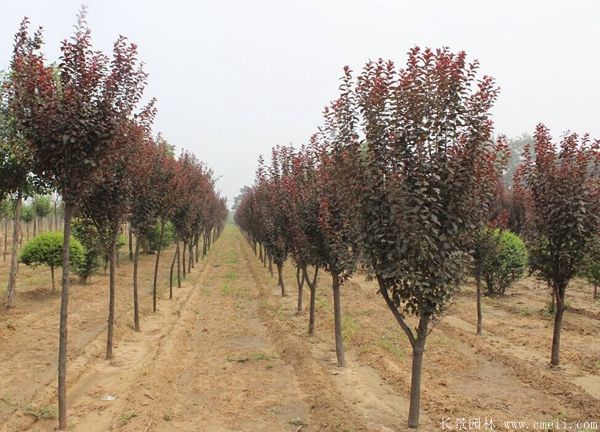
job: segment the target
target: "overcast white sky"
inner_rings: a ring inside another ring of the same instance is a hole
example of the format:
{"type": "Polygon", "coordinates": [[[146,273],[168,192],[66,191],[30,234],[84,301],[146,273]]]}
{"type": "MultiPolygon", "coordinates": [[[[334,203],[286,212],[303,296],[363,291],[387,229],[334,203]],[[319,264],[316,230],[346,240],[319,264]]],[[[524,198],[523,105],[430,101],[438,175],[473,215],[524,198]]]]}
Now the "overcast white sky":
{"type": "MultiPolygon", "coordinates": [[[[159,111],[155,126],[173,144],[193,151],[220,175],[219,188],[231,204],[240,187],[252,182],[258,154],[268,154],[273,145],[305,142],[320,123],[322,108],[335,96],[343,65],[358,70],[366,60],[381,57],[404,63],[406,50],[415,45],[465,50],[470,58],[479,58],[482,72],[494,76],[503,90],[494,110],[496,131],[512,136],[531,131],[538,122],[545,122],[557,137],[567,129],[600,137],[600,3],[592,0],[547,1],[339,0],[250,0],[246,1],[118,0],[86,0],[95,47],[108,51],[119,33],[138,44],[150,78],[147,95],[157,97],[159,111]]],[[[53,61],[59,56],[59,41],[70,35],[81,0],[23,0],[3,6],[0,20],[0,68],[5,68],[10,59],[14,32],[23,16],[29,16],[33,24],[45,26],[46,56],[53,61]]]]}

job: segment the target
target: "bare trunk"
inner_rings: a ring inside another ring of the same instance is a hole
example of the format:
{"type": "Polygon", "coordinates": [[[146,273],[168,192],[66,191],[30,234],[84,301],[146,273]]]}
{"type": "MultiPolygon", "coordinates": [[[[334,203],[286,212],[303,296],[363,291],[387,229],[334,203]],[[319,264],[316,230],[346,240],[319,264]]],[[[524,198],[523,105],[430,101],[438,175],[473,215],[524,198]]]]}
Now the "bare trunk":
{"type": "Polygon", "coordinates": [[[139,332],[140,330],[139,307],[138,286],[138,272],[139,262],[140,242],[139,235],[137,235],[136,238],[134,255],[133,256],[133,294],[134,316],[134,327],[135,331],[139,332]]]}
{"type": "Polygon", "coordinates": [[[263,244],[259,243],[259,258],[260,262],[263,262],[263,250],[262,245],[263,244]]]}
{"type": "Polygon", "coordinates": [[[161,222],[159,238],[159,246],[157,251],[155,265],[153,283],[153,312],[157,312],[157,282],[159,266],[161,252],[163,240],[164,230],[164,223],[162,220],[161,222]]]}
{"type": "MultiPolygon", "coordinates": [[[[199,261],[199,242],[200,238],[198,235],[198,237],[195,244],[195,262],[198,263],[199,261]]],[[[203,249],[204,247],[205,241],[204,243],[203,241],[203,249]]],[[[204,254],[203,255],[204,257],[204,254]]]]}
{"type": "Polygon", "coordinates": [[[172,299],[173,297],[173,281],[174,269],[176,262],[177,258],[178,250],[176,250],[170,267],[169,282],[169,298],[172,299]]]}
{"type": "Polygon", "coordinates": [[[177,265],[177,284],[178,288],[181,288],[181,263],[180,250],[180,246],[179,239],[176,240],[176,245],[177,265]]]}
{"type": "Polygon", "coordinates": [[[555,307],[555,314],[552,345],[551,358],[551,366],[558,366],[560,362],[560,341],[562,325],[563,316],[565,308],[565,295],[566,287],[555,286],[553,296],[556,300],[555,307]]]}
{"type": "Polygon", "coordinates": [[[71,222],[74,208],[73,203],[64,201],[64,231],[63,252],[62,275],[62,284],[59,335],[58,377],[58,400],[59,422],[59,429],[63,430],[67,430],[67,402],[66,393],[67,387],[66,383],[67,363],[68,312],[69,290],[70,258],[69,253],[71,229],[71,222]]]}
{"type": "Polygon", "coordinates": [[[189,247],[188,254],[189,252],[188,259],[188,273],[191,273],[191,269],[194,268],[193,246],[193,243],[191,242],[189,243],[189,247]]]}
{"type": "Polygon", "coordinates": [[[477,309],[477,335],[481,335],[482,333],[482,307],[481,303],[482,303],[481,283],[481,279],[479,274],[476,274],[476,287],[477,309]]]}
{"type": "Polygon", "coordinates": [[[133,232],[131,223],[129,223],[128,226],[128,243],[129,257],[130,261],[133,261],[133,253],[134,255],[133,248],[133,232]]]}
{"type": "Polygon", "coordinates": [[[343,343],[342,326],[342,314],[341,307],[340,288],[339,275],[332,271],[332,280],[334,315],[335,333],[336,351],[336,355],[339,368],[340,367],[345,367],[345,359],[343,343]]]}
{"type": "Polygon", "coordinates": [[[56,292],[55,291],[55,277],[54,266],[50,266],[51,274],[52,289],[52,293],[56,292]]]}
{"type": "Polygon", "coordinates": [[[8,217],[5,217],[4,220],[4,244],[3,261],[6,261],[7,250],[8,244],[8,217]]]}
{"type": "Polygon", "coordinates": [[[296,277],[298,289],[297,310],[298,315],[302,312],[303,308],[303,289],[305,278],[304,280],[304,275],[302,271],[300,266],[297,266],[296,271],[296,277]]]}
{"type": "Polygon", "coordinates": [[[310,292],[309,313],[309,320],[308,333],[310,337],[314,334],[315,322],[316,293],[317,283],[318,267],[315,268],[314,276],[312,282],[311,281],[308,275],[306,266],[302,268],[304,278],[309,287],[310,292]]]}
{"type": "Polygon", "coordinates": [[[276,263],[278,275],[278,285],[280,288],[282,297],[286,297],[285,287],[283,277],[283,270],[282,272],[283,263],[276,263]]]}
{"type": "Polygon", "coordinates": [[[186,264],[187,242],[185,241],[183,241],[182,254],[182,264],[183,276],[185,279],[186,275],[186,264]]]}
{"type": "Polygon", "coordinates": [[[7,290],[7,295],[6,308],[12,307],[14,303],[14,297],[16,289],[16,283],[18,267],[18,248],[19,242],[22,236],[21,229],[22,196],[19,192],[15,205],[14,214],[12,247],[11,256],[11,260],[7,290]]]}
{"type": "Polygon", "coordinates": [[[425,316],[421,316],[417,330],[417,336],[413,346],[413,354],[411,376],[410,401],[408,423],[408,428],[418,428],[420,409],[420,393],[422,370],[422,365],[426,339],[428,332],[429,317],[425,316]]]}
{"type": "Polygon", "coordinates": [[[54,230],[57,231],[58,231],[58,225],[59,227],[58,221],[58,217],[57,204],[55,201],[54,206],[54,230]]]}
{"type": "Polygon", "coordinates": [[[274,275],[272,263],[272,258],[269,254],[268,256],[268,267],[271,277],[275,276],[274,275]]]}
{"type": "Polygon", "coordinates": [[[33,237],[36,237],[37,233],[37,218],[35,214],[34,214],[32,218],[33,220],[33,237]]]}
{"type": "Polygon", "coordinates": [[[116,261],[117,248],[116,247],[118,231],[114,233],[109,250],[109,307],[107,333],[107,341],[106,358],[110,360],[113,356],[113,341],[115,314],[115,283],[116,261]]]}

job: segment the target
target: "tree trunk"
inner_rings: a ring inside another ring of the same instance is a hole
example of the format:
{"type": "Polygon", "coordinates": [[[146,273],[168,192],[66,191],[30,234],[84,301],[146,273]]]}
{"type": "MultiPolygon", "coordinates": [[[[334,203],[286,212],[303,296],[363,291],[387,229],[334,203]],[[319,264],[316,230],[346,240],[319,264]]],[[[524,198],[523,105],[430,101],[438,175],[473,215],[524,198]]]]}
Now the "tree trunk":
{"type": "Polygon", "coordinates": [[[157,312],[157,282],[160,258],[163,240],[164,230],[164,223],[165,222],[161,221],[159,239],[159,246],[157,251],[155,265],[153,283],[153,312],[157,312]]]}
{"type": "Polygon", "coordinates": [[[188,260],[188,273],[191,273],[191,269],[194,268],[194,263],[193,248],[193,244],[191,241],[189,244],[189,248],[188,253],[189,251],[188,260]]]}
{"type": "Polygon", "coordinates": [[[594,284],[594,292],[593,297],[594,303],[597,298],[597,294],[598,286],[597,284],[594,284]]]}
{"type": "Polygon", "coordinates": [[[273,272],[272,259],[271,255],[268,255],[268,266],[271,277],[273,277],[274,273],[273,272]]]}
{"type": "Polygon", "coordinates": [[[179,239],[176,239],[176,245],[177,265],[177,284],[178,288],[181,288],[181,263],[180,250],[180,246],[179,239]]]}
{"type": "Polygon", "coordinates": [[[106,358],[110,360],[113,356],[113,341],[115,314],[115,283],[116,261],[117,248],[116,246],[118,234],[118,229],[113,235],[109,251],[109,307],[107,333],[107,341],[106,358]]]}
{"type": "Polygon", "coordinates": [[[296,271],[296,277],[298,289],[297,310],[298,315],[302,312],[303,308],[303,292],[304,280],[304,275],[301,270],[300,266],[297,266],[296,271]]]}
{"type": "Polygon", "coordinates": [[[345,367],[345,359],[343,343],[342,326],[342,314],[341,307],[340,288],[339,275],[332,271],[332,278],[333,280],[332,285],[333,293],[334,315],[335,332],[336,352],[337,361],[339,367],[345,367]]]}
{"type": "Polygon", "coordinates": [[[8,243],[8,217],[5,217],[4,220],[4,243],[3,260],[5,263],[6,259],[8,243]]]}
{"type": "Polygon", "coordinates": [[[263,261],[263,250],[262,245],[263,244],[259,243],[259,259],[262,264],[263,261]]]}
{"type": "Polygon", "coordinates": [[[413,345],[413,354],[411,376],[410,401],[408,423],[408,428],[418,428],[420,409],[420,392],[422,369],[422,365],[426,339],[428,332],[429,317],[425,316],[421,316],[417,330],[417,336],[413,345]]]}
{"type": "Polygon", "coordinates": [[[560,362],[560,342],[562,323],[565,306],[565,295],[566,287],[555,286],[554,291],[554,296],[556,300],[555,307],[555,314],[553,334],[551,358],[551,366],[558,366],[560,362]]]}
{"type": "Polygon", "coordinates": [[[58,203],[54,202],[54,230],[57,231],[58,231],[58,217],[57,204],[58,203]]]}
{"type": "MultiPolygon", "coordinates": [[[[195,262],[198,263],[199,261],[199,244],[200,236],[198,236],[195,245],[195,262]]],[[[204,241],[203,243],[203,249],[204,247],[204,241]]],[[[204,252],[203,255],[204,257],[204,252]]]]}
{"type": "Polygon", "coordinates": [[[70,249],[71,224],[74,207],[72,203],[64,201],[64,232],[63,251],[62,274],[62,284],[59,335],[58,377],[58,395],[59,429],[63,430],[67,430],[67,402],[66,393],[67,387],[66,383],[67,347],[67,340],[68,332],[67,328],[68,314],[70,261],[69,253],[70,249]]]}
{"type": "Polygon", "coordinates": [[[476,281],[476,288],[477,310],[477,335],[482,335],[482,306],[481,279],[478,273],[475,275],[476,281]]]}
{"type": "Polygon", "coordinates": [[[315,268],[314,276],[312,282],[308,276],[307,270],[306,266],[302,268],[304,278],[309,287],[310,292],[309,313],[309,320],[308,333],[310,337],[314,334],[315,322],[316,291],[317,283],[318,267],[315,268]]]}
{"type": "Polygon", "coordinates": [[[129,223],[128,226],[128,243],[129,257],[130,261],[133,261],[133,253],[134,255],[133,248],[133,232],[131,223],[129,223]]]}
{"type": "Polygon", "coordinates": [[[33,221],[33,237],[36,237],[37,233],[37,218],[35,214],[34,213],[32,217],[33,221]]]}
{"type": "Polygon", "coordinates": [[[13,232],[11,260],[7,290],[7,297],[6,308],[9,308],[13,306],[16,287],[16,283],[18,266],[18,248],[19,242],[22,236],[21,229],[21,221],[22,197],[20,193],[18,193],[14,211],[13,232]]]}
{"type": "Polygon", "coordinates": [[[174,269],[177,257],[178,250],[176,250],[174,255],[170,269],[169,282],[169,298],[172,299],[173,297],[173,281],[174,269]]]}
{"type": "Polygon", "coordinates": [[[187,246],[187,242],[185,241],[183,241],[182,252],[182,264],[183,276],[185,279],[187,270],[186,265],[186,260],[187,246]]]}
{"type": "Polygon", "coordinates": [[[139,260],[140,244],[139,235],[136,235],[135,249],[133,257],[133,294],[134,316],[134,327],[135,331],[140,332],[139,308],[138,285],[138,274],[139,260]]]}
{"type": "Polygon", "coordinates": [[[282,272],[283,263],[276,262],[278,263],[276,263],[278,274],[278,285],[280,288],[282,297],[286,297],[285,287],[283,277],[283,270],[282,272]]]}
{"type": "Polygon", "coordinates": [[[55,293],[55,277],[54,266],[50,266],[51,274],[52,289],[52,293],[55,293]]]}

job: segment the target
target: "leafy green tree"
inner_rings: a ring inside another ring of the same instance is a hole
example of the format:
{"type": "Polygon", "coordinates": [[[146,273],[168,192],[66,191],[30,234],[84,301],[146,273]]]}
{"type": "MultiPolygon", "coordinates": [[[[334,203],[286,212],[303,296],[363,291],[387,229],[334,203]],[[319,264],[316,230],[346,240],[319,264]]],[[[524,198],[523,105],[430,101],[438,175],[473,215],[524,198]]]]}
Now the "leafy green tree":
{"type": "Polygon", "coordinates": [[[28,204],[22,207],[22,208],[20,217],[21,221],[25,223],[27,235],[27,239],[29,239],[30,235],[30,223],[33,221],[34,217],[34,212],[32,204],[28,204]]]}
{"type": "MultiPolygon", "coordinates": [[[[39,218],[39,224],[38,228],[41,233],[42,227],[43,219],[49,215],[52,210],[52,205],[50,197],[47,195],[36,195],[33,200],[32,204],[34,211],[35,216],[39,218]]],[[[35,234],[35,228],[34,230],[34,236],[35,234]]]]}
{"type": "MultiPolygon", "coordinates": [[[[62,265],[62,260],[63,234],[58,232],[49,232],[38,235],[25,244],[20,255],[20,262],[33,267],[40,265],[50,266],[52,282],[52,292],[55,292],[55,286],[54,269],[62,265]]],[[[85,250],[79,241],[73,238],[70,244],[70,264],[74,267],[78,267],[84,262],[85,250]]]]}
{"type": "Polygon", "coordinates": [[[486,284],[489,295],[496,294],[504,295],[507,289],[516,281],[522,277],[527,265],[528,259],[527,250],[524,243],[518,236],[511,232],[504,230],[487,228],[484,235],[490,239],[489,243],[491,246],[485,256],[481,270],[481,274],[486,284]]]}
{"type": "Polygon", "coordinates": [[[147,248],[149,252],[153,253],[159,250],[159,249],[163,250],[173,243],[175,235],[173,224],[169,221],[167,221],[164,226],[163,234],[162,243],[160,243],[160,225],[155,225],[146,233],[145,237],[147,248]]]}

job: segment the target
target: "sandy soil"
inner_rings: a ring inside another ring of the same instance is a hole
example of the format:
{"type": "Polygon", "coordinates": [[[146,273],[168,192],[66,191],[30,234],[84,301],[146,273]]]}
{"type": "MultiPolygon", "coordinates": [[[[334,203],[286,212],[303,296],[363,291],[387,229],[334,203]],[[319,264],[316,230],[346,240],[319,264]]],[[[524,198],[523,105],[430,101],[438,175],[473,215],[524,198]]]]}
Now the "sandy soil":
{"type": "MultiPolygon", "coordinates": [[[[169,301],[166,290],[168,271],[173,250],[166,250],[161,268],[161,296],[158,313],[151,313],[151,274],[154,256],[142,257],[142,333],[131,329],[131,265],[122,258],[118,279],[115,359],[104,360],[107,300],[107,277],[99,276],[89,285],[74,285],[71,298],[69,365],[69,410],[71,431],[406,431],[411,352],[407,341],[377,292],[375,284],[357,276],[343,287],[344,336],[349,366],[342,370],[335,365],[330,279],[326,273],[320,276],[316,335],[307,337],[307,313],[296,314],[295,275],[291,266],[284,267],[289,296],[281,298],[275,282],[234,227],[230,226],[169,301]]],[[[567,294],[571,304],[565,316],[561,369],[548,369],[552,321],[543,311],[549,297],[545,289],[529,278],[516,285],[505,298],[484,298],[484,335],[475,337],[475,304],[472,286],[467,286],[429,337],[425,358],[422,397],[422,431],[438,431],[443,418],[453,423],[460,418],[493,418],[497,431],[510,429],[502,421],[574,421],[600,419],[600,351],[598,305],[591,304],[591,290],[578,281],[567,294]]],[[[41,269],[32,270],[22,266],[16,309],[0,313],[0,363],[5,373],[0,376],[0,431],[47,431],[55,429],[54,408],[59,295],[49,291],[49,274],[41,269]]],[[[5,265],[0,267],[1,281],[4,285],[5,265]]]]}

